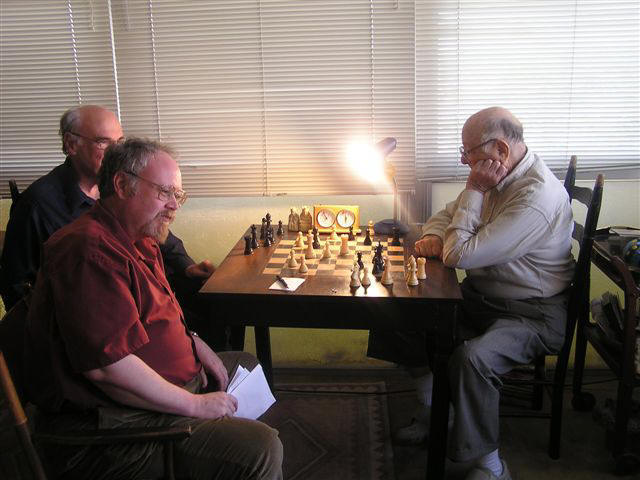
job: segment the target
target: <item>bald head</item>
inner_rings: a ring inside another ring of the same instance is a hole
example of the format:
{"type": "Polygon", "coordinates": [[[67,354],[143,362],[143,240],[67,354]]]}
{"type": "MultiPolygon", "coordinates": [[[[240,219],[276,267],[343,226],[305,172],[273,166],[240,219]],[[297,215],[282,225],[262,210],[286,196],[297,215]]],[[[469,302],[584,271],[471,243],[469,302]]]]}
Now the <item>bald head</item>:
{"type": "Polygon", "coordinates": [[[471,140],[470,144],[477,140],[478,145],[492,138],[502,139],[511,145],[516,145],[524,141],[522,124],[510,111],[502,107],[489,107],[478,112],[469,117],[465,123],[463,129],[463,140],[465,135],[471,140]]]}

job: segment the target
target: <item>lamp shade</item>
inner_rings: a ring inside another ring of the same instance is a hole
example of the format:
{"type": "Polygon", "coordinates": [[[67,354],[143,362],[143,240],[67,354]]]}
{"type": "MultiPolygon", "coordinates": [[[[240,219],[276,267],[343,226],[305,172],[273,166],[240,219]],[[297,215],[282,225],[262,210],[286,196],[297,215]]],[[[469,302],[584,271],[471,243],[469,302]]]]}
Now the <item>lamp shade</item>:
{"type": "Polygon", "coordinates": [[[376,143],[376,148],[381,154],[383,158],[385,157],[395,150],[397,143],[396,139],[392,137],[387,137],[382,140],[376,143]]]}

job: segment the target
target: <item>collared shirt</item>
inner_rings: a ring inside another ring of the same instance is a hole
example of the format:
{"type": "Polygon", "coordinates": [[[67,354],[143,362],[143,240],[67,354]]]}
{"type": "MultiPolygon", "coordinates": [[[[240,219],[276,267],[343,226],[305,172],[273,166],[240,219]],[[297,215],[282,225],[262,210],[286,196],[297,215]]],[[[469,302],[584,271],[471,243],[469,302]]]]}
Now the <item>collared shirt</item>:
{"type": "MultiPolygon", "coordinates": [[[[17,302],[28,290],[28,284],[33,285],[40,263],[42,245],[53,233],[63,226],[68,224],[89,210],[96,201],[83,193],[77,182],[77,176],[69,158],[64,163],[56,167],[46,175],[37,180],[21,193],[19,200],[12,206],[0,260],[0,291],[7,309],[17,302]]],[[[185,268],[195,262],[187,255],[181,240],[170,233],[166,242],[161,247],[168,279],[184,275],[185,268]]]]}
{"type": "Polygon", "coordinates": [[[200,371],[192,338],[188,333],[180,307],[166,279],[158,245],[149,238],[133,242],[112,214],[98,202],[88,213],[54,233],[44,246],[43,262],[32,296],[27,321],[25,373],[28,385],[38,385],[28,394],[38,406],[54,412],[65,408],[82,409],[111,405],[111,401],[81,374],[86,371],[107,366],[131,354],[136,355],[167,381],[182,387],[200,371]]]}
{"type": "Polygon", "coordinates": [[[569,286],[573,273],[574,263],[571,253],[571,235],[573,227],[573,219],[569,198],[562,184],[535,153],[529,152],[505,178],[494,188],[484,193],[466,189],[443,210],[430,218],[423,228],[423,234],[436,235],[443,239],[443,261],[448,266],[465,269],[470,282],[476,291],[490,297],[513,299],[548,297],[558,294],[569,286]]]}

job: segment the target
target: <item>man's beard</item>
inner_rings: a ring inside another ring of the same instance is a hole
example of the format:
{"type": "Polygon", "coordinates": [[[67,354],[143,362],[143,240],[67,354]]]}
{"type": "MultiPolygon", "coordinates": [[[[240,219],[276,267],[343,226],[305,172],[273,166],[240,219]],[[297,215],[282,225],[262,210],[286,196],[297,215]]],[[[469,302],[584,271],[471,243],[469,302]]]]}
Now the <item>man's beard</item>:
{"type": "Polygon", "coordinates": [[[164,244],[168,236],[169,232],[169,225],[173,220],[175,216],[165,213],[167,212],[161,212],[152,220],[143,226],[143,234],[156,240],[160,244],[164,244]],[[169,223],[165,222],[164,219],[165,216],[170,216],[171,219],[169,223]]]}

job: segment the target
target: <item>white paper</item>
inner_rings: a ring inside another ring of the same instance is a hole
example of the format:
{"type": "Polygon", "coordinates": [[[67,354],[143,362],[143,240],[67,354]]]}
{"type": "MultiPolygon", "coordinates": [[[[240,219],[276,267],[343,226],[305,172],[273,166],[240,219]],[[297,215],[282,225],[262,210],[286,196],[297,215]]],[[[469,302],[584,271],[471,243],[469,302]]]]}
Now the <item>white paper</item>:
{"type": "Polygon", "coordinates": [[[238,368],[227,389],[227,393],[232,394],[238,401],[238,407],[234,416],[241,418],[256,419],[264,413],[275,401],[264,374],[261,365],[257,365],[251,372],[240,366],[238,368]]]}
{"type": "Polygon", "coordinates": [[[294,277],[282,277],[287,284],[289,288],[285,287],[280,281],[276,280],[268,289],[291,291],[295,291],[305,280],[304,278],[294,277]]]}

